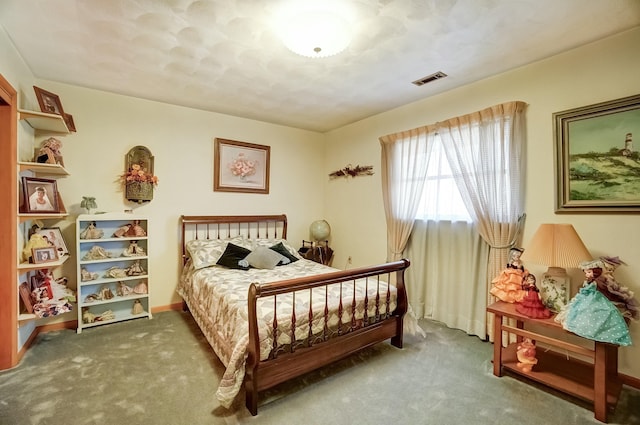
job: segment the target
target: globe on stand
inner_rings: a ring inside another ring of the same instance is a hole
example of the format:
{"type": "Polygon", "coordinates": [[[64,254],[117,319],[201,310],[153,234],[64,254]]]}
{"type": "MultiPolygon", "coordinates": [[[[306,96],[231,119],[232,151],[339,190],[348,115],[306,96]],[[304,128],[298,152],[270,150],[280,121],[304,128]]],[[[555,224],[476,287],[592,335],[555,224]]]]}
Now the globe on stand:
{"type": "Polygon", "coordinates": [[[310,233],[313,239],[317,241],[326,241],[331,233],[331,229],[329,223],[325,220],[318,220],[313,222],[310,226],[310,233]]]}

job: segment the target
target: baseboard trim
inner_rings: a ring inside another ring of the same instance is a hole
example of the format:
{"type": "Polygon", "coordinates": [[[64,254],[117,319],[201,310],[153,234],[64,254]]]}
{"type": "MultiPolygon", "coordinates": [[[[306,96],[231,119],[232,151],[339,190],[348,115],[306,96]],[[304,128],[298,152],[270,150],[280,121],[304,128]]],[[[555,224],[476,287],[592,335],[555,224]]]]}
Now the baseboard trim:
{"type": "Polygon", "coordinates": [[[155,313],[167,311],[181,311],[182,309],[182,302],[181,302],[179,303],[178,303],[162,306],[153,307],[151,310],[152,313],[155,313]]]}
{"type": "Polygon", "coordinates": [[[623,374],[619,374],[620,379],[623,384],[640,390],[640,378],[638,378],[628,375],[623,374]]]}

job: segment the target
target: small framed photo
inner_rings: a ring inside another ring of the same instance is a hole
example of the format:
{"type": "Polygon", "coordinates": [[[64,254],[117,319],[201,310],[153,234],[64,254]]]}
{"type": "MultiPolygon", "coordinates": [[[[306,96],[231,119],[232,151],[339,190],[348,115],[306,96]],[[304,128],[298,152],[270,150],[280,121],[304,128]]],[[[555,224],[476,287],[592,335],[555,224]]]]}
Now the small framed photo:
{"type": "Polygon", "coordinates": [[[269,194],[270,157],[270,146],[261,145],[224,139],[216,138],[214,149],[214,191],[269,194]]]}
{"type": "Polygon", "coordinates": [[[68,129],[72,132],[76,132],[76,129],[72,114],[65,113],[63,116],[63,117],[68,129]]]}
{"type": "Polygon", "coordinates": [[[52,246],[56,249],[59,258],[65,255],[70,255],[66,245],[61,233],[61,229],[58,227],[52,227],[50,228],[41,228],[37,229],[35,233],[39,234],[52,246]]]}
{"type": "Polygon", "coordinates": [[[27,313],[33,314],[33,306],[31,296],[31,286],[26,282],[24,282],[19,285],[20,296],[26,309],[27,313]]]}
{"type": "Polygon", "coordinates": [[[22,210],[27,213],[60,213],[60,208],[56,180],[30,177],[22,177],[22,187],[24,203],[22,210]]]}
{"type": "Polygon", "coordinates": [[[58,260],[58,256],[56,248],[52,246],[48,247],[32,248],[32,257],[35,264],[39,264],[43,263],[54,262],[58,260]]]}
{"type": "Polygon", "coordinates": [[[55,94],[40,88],[36,86],[33,86],[36,96],[42,112],[60,115],[64,117],[65,115],[59,96],[55,94]]]}

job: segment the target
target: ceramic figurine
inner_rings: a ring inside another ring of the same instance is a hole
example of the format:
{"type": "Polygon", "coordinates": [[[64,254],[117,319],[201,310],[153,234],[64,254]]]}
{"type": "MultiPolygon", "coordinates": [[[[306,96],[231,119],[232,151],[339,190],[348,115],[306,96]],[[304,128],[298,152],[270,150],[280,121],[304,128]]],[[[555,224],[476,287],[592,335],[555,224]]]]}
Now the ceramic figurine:
{"type": "Polygon", "coordinates": [[[524,250],[520,248],[512,248],[510,251],[510,258],[506,268],[501,271],[500,275],[492,280],[492,287],[489,292],[500,300],[509,303],[519,302],[525,297],[526,293],[522,288],[523,279],[526,271],[523,266],[520,258],[524,250]]]}
{"type": "Polygon", "coordinates": [[[111,258],[112,255],[104,248],[100,246],[96,245],[89,250],[89,252],[81,259],[86,260],[95,260],[111,258]]]}
{"type": "Polygon", "coordinates": [[[148,292],[148,290],[147,285],[145,281],[141,281],[141,282],[137,284],[134,288],[134,293],[139,294],[147,294],[148,292]]]}
{"type": "Polygon", "coordinates": [[[516,304],[516,311],[519,313],[531,318],[538,319],[545,319],[551,317],[552,313],[549,309],[545,307],[540,298],[539,291],[536,285],[536,277],[532,274],[527,274],[523,283],[522,286],[526,294],[524,298],[520,302],[516,304]]]}
{"type": "Polygon", "coordinates": [[[94,280],[98,279],[98,273],[91,273],[84,268],[81,268],[81,281],[87,281],[94,280]]]}
{"type": "Polygon", "coordinates": [[[98,239],[102,238],[104,234],[103,230],[97,229],[95,220],[93,221],[88,223],[87,227],[80,233],[80,239],[98,239]]]}
{"type": "Polygon", "coordinates": [[[135,300],[133,304],[132,310],[132,314],[136,315],[144,313],[145,311],[142,304],[140,300],[135,300]]]}
{"type": "Polygon", "coordinates": [[[129,245],[122,254],[122,255],[126,257],[137,256],[143,256],[146,254],[145,253],[144,249],[137,244],[137,241],[131,241],[129,245]]]}
{"type": "Polygon", "coordinates": [[[123,282],[121,280],[118,284],[116,292],[118,296],[127,296],[132,294],[134,290],[123,282]]]}
{"type": "Polygon", "coordinates": [[[536,347],[534,342],[529,338],[525,338],[517,347],[517,351],[516,353],[518,361],[516,365],[521,370],[526,373],[531,372],[533,366],[538,363],[536,356],[536,347]]]}
{"type": "Polygon", "coordinates": [[[120,227],[113,233],[113,237],[117,237],[119,238],[123,237],[127,235],[127,233],[132,226],[131,224],[127,224],[120,227]]]}
{"type": "Polygon", "coordinates": [[[105,275],[105,277],[110,278],[122,278],[127,277],[126,270],[115,266],[108,269],[105,275]]]}
{"type": "Polygon", "coordinates": [[[127,231],[126,235],[129,236],[146,236],[146,234],[145,230],[141,227],[140,222],[140,220],[134,220],[127,231]]]}

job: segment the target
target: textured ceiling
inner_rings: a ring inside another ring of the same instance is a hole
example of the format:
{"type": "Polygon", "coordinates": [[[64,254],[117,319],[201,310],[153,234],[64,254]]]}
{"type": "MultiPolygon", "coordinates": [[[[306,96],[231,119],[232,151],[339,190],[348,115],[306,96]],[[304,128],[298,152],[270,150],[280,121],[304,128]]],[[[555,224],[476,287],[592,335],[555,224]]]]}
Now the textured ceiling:
{"type": "Polygon", "coordinates": [[[275,20],[282,0],[0,0],[0,22],[37,78],[55,81],[279,124],[324,132],[364,118],[558,53],[640,25],[640,0],[338,0],[351,9],[354,38],[347,50],[336,56],[320,59],[309,59],[291,53],[277,37],[275,20]],[[410,83],[436,71],[444,71],[449,77],[420,87],[410,83]]]}

